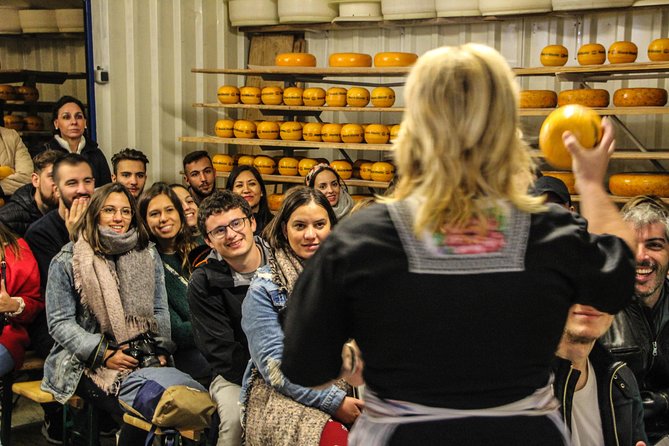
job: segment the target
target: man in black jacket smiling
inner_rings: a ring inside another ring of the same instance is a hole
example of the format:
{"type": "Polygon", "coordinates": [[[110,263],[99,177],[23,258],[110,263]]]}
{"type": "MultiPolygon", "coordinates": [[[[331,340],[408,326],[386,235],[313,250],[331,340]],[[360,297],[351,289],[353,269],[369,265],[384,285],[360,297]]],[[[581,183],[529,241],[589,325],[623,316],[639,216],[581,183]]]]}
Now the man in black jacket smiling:
{"type": "Polygon", "coordinates": [[[603,344],[617,360],[625,361],[633,371],[639,384],[643,401],[646,432],[652,444],[669,434],[669,306],[667,273],[669,269],[669,209],[661,199],[653,196],[642,196],[631,199],[622,210],[623,219],[634,226],[638,242],[636,261],[635,294],[633,302],[616,316],[610,329],[602,339],[603,344]]]}
{"type": "Polygon", "coordinates": [[[640,441],[647,443],[643,419],[643,409],[637,383],[631,370],[622,362],[616,362],[596,340],[610,328],[614,316],[597,310],[592,307],[576,304],[571,307],[569,313],[564,333],[557,351],[557,357],[553,367],[555,376],[554,393],[561,403],[563,417],[571,432],[572,444],[576,446],[595,445],[635,445],[640,441]]]}

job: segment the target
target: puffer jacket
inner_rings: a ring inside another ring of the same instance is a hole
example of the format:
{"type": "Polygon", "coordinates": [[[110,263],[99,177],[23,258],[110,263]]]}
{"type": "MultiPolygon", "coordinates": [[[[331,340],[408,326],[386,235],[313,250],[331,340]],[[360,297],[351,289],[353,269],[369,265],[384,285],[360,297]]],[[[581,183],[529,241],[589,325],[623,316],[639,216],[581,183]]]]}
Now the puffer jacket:
{"type": "Polygon", "coordinates": [[[35,187],[29,183],[19,188],[12,196],[9,202],[0,208],[0,221],[19,236],[23,237],[29,226],[34,222],[41,218],[42,214],[37,205],[34,197],[35,191],[35,187]]]}
{"type": "MultiPolygon", "coordinates": [[[[607,446],[635,446],[638,441],[648,442],[644,428],[643,411],[639,389],[634,375],[624,362],[615,361],[600,344],[596,343],[589,357],[597,379],[597,391],[604,441],[607,446]]],[[[571,361],[556,357],[553,366],[555,378],[553,387],[556,398],[560,401],[562,408],[562,414],[567,425],[571,430],[572,403],[576,385],[581,372],[571,367],[571,361]]]]}

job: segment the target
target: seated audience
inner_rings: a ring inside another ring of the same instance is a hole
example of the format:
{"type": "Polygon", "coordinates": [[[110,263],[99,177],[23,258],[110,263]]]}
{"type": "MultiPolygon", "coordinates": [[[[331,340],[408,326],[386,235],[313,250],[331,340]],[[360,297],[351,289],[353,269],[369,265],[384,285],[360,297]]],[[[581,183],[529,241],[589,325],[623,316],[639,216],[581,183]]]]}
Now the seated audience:
{"type": "Polygon", "coordinates": [[[54,194],[54,185],[52,172],[54,163],[64,155],[60,151],[48,150],[37,155],[33,161],[34,169],[30,183],[20,187],[6,204],[0,208],[0,221],[22,238],[29,226],[48,212],[58,206],[58,200],[54,194]]]}
{"type": "Polygon", "coordinates": [[[211,158],[206,151],[201,150],[189,153],[185,156],[183,161],[184,181],[189,184],[189,191],[197,204],[200,204],[203,199],[211,195],[216,190],[216,177],[211,158]]]}
{"type": "Polygon", "coordinates": [[[533,165],[528,147],[520,138],[517,83],[505,59],[495,50],[475,43],[454,47],[442,47],[424,53],[413,66],[404,87],[405,105],[401,131],[393,146],[399,178],[394,194],[342,221],[308,262],[293,289],[284,327],[283,355],[280,369],[290,382],[309,387],[325,385],[341,375],[343,343],[354,337],[364,358],[365,407],[348,436],[348,445],[509,445],[562,446],[570,441],[551,387],[551,366],[570,307],[577,302],[613,314],[629,303],[634,279],[634,233],[621,219],[603,184],[609,157],[615,144],[612,123],[604,119],[602,141],[590,151],[581,147],[574,135],[566,131],[562,138],[571,152],[584,220],[563,208],[544,204],[541,198],[528,195],[533,165]]]}
{"type": "Polygon", "coordinates": [[[45,150],[57,150],[67,153],[74,153],[81,154],[90,164],[93,170],[96,186],[102,186],[112,181],[108,162],[104,154],[99,148],[96,142],[86,136],[86,121],[85,108],[79,99],[69,96],[62,96],[53,107],[52,118],[54,129],[54,137],[43,145],[38,152],[30,154],[34,157],[39,153],[45,150]]]}
{"type": "Polygon", "coordinates": [[[149,162],[148,158],[141,151],[130,148],[126,148],[112,156],[112,166],[113,168],[112,181],[121,183],[127,188],[136,200],[137,200],[143,191],[145,186],[147,177],[146,170],[146,166],[149,162]]]}
{"type": "Polygon", "coordinates": [[[0,192],[6,196],[14,194],[17,189],[25,185],[29,184],[31,174],[33,171],[33,164],[30,153],[24,144],[19,134],[15,130],[5,128],[0,126],[0,166],[11,168],[10,173],[5,175],[0,181],[0,192]]]}
{"type": "Polygon", "coordinates": [[[191,313],[195,343],[212,367],[214,376],[210,388],[210,395],[216,403],[220,421],[217,446],[231,446],[240,445],[242,440],[239,400],[243,374],[249,360],[248,343],[241,326],[241,307],[251,280],[257,269],[266,264],[271,256],[269,250],[259,237],[254,237],[255,221],[250,207],[244,199],[228,190],[215,192],[200,204],[198,223],[207,245],[212,249],[207,259],[194,269],[188,287],[188,297],[191,313]]]}
{"type": "Polygon", "coordinates": [[[609,331],[602,337],[601,342],[617,360],[626,362],[633,372],[638,382],[643,402],[645,419],[645,429],[652,445],[669,435],[669,284],[667,277],[669,269],[669,208],[659,197],[649,196],[639,196],[628,201],[621,211],[622,218],[634,228],[638,243],[636,258],[636,271],[632,302],[616,315],[609,331]]]}
{"type": "Polygon", "coordinates": [[[289,191],[276,217],[268,226],[263,234],[272,249],[273,256],[267,265],[259,268],[251,283],[242,307],[242,327],[247,337],[252,360],[245,374],[242,398],[245,407],[245,437],[248,444],[270,446],[276,444],[324,445],[342,445],[347,443],[347,430],[343,424],[351,425],[360,413],[363,405],[362,401],[348,396],[345,389],[334,385],[322,390],[315,390],[294,384],[284,377],[279,368],[283,352],[283,332],[281,324],[285,309],[292,304],[290,298],[295,283],[303,268],[303,264],[314,254],[329,234],[337,219],[327,199],[322,193],[307,187],[299,187],[289,191]],[[270,396],[277,392],[290,398],[282,399],[270,396]]]}
{"type": "Polygon", "coordinates": [[[252,210],[256,224],[256,230],[253,235],[260,235],[268,223],[272,220],[273,216],[269,208],[265,184],[260,174],[255,167],[246,165],[234,167],[228,179],[226,185],[226,189],[243,197],[249,204],[252,210]]]}
{"type": "Polygon", "coordinates": [[[27,327],[33,320],[38,313],[44,310],[44,301],[39,289],[40,283],[39,271],[34,257],[26,242],[22,239],[17,239],[4,225],[0,223],[0,242],[4,248],[0,252],[0,377],[22,366],[25,352],[30,342],[27,327]]]}
{"type": "Polygon", "coordinates": [[[196,245],[192,237],[190,228],[185,224],[185,218],[181,203],[169,185],[157,181],[140,198],[138,206],[140,214],[163,262],[170,318],[172,339],[178,348],[173,355],[175,367],[198,379],[209,379],[211,375],[210,366],[195,345],[193,334],[190,311],[187,298],[188,281],[190,277],[189,253],[196,245]]]}
{"type": "Polygon", "coordinates": [[[624,363],[615,361],[597,340],[607,331],[615,316],[595,310],[592,306],[577,305],[571,306],[563,335],[557,351],[553,370],[555,377],[553,388],[554,395],[561,403],[563,416],[570,431],[573,446],[604,445],[625,445],[636,446],[639,441],[647,442],[643,420],[643,409],[637,383],[633,373],[624,363]]]}
{"type": "Polygon", "coordinates": [[[337,172],[327,164],[321,163],[312,168],[305,178],[305,184],[309,187],[319,190],[325,195],[335,212],[338,219],[341,219],[349,213],[354,204],[353,200],[349,194],[346,185],[337,172]]]}
{"type": "Polygon", "coordinates": [[[152,339],[153,355],[161,365],[166,365],[169,352],[170,327],[163,270],[157,251],[149,244],[149,238],[138,217],[133,198],[124,186],[113,182],[96,190],[85,213],[74,227],[73,238],[54,258],[49,269],[49,279],[46,286],[46,311],[50,328],[55,344],[45,362],[42,389],[53,394],[57,402],[65,404],[75,393],[88,402],[110,414],[121,426],[118,444],[126,446],[145,445],[147,432],[121,422],[123,413],[118,401],[118,394],[126,378],[141,365],[128,351],[130,342],[142,336],[152,339]]]}

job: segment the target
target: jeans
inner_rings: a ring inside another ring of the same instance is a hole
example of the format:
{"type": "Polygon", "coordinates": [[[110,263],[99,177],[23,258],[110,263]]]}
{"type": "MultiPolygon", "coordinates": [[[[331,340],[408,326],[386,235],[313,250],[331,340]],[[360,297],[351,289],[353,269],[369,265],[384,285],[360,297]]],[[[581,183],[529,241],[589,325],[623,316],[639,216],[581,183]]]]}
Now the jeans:
{"type": "Polygon", "coordinates": [[[4,376],[13,370],[15,365],[13,358],[7,349],[4,345],[0,344],[0,376],[4,376]]]}
{"type": "Polygon", "coordinates": [[[239,403],[241,387],[224,379],[221,375],[217,375],[213,380],[209,389],[210,395],[217,406],[217,411],[220,418],[219,431],[217,446],[237,446],[241,445],[242,430],[241,423],[241,417],[239,403]]]}

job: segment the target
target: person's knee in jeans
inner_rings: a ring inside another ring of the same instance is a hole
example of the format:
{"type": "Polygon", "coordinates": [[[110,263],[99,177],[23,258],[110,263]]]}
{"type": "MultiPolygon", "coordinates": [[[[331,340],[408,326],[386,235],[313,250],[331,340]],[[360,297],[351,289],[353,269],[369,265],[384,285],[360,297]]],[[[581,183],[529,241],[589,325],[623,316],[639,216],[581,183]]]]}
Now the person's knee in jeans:
{"type": "Polygon", "coordinates": [[[242,433],[239,400],[241,389],[239,385],[229,382],[219,375],[214,378],[210,387],[210,395],[216,404],[220,420],[218,431],[219,431],[217,446],[236,446],[241,444],[242,433]]]}

